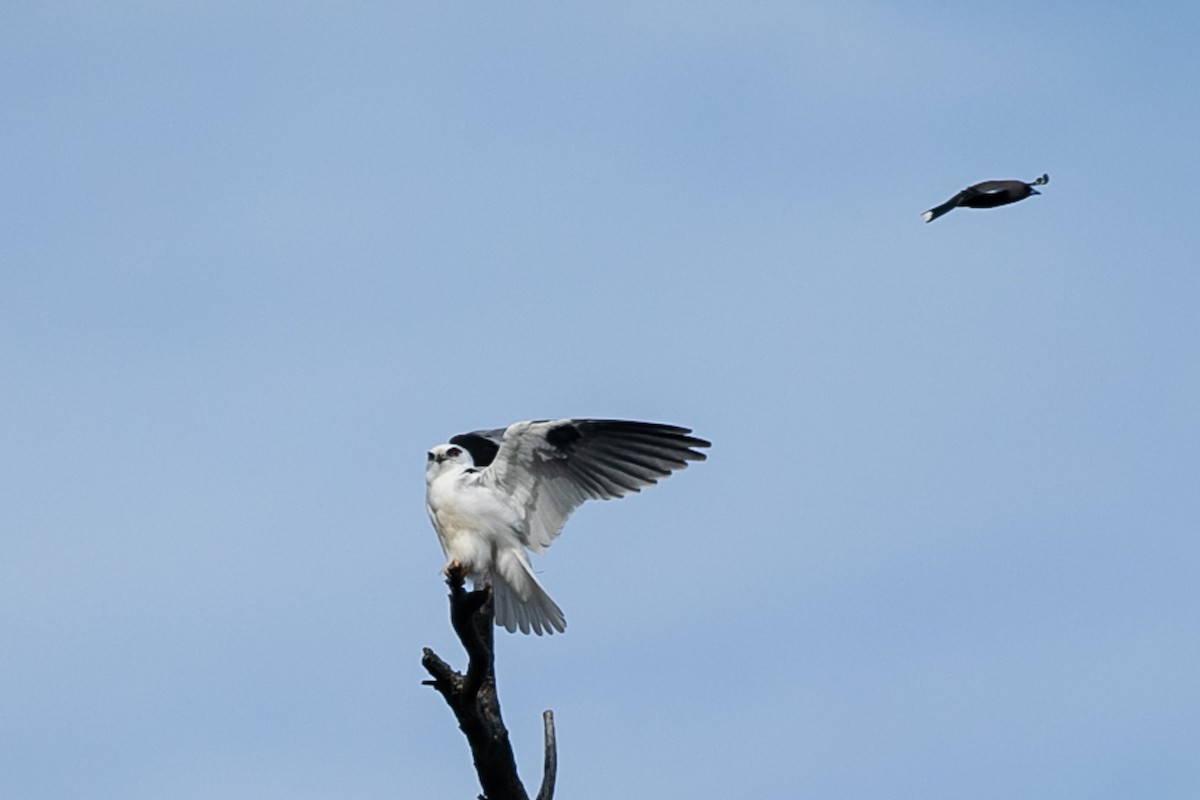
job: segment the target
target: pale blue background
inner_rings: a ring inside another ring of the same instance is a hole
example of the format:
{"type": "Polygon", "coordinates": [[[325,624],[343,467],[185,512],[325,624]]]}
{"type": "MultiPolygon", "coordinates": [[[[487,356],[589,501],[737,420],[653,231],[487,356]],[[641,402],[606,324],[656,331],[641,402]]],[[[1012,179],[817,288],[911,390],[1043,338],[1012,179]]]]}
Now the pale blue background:
{"type": "Polygon", "coordinates": [[[0,796],[7,798],[468,798],[479,792],[464,739],[418,664],[422,645],[463,663],[447,622],[440,552],[423,507],[424,451],[457,432],[535,417],[591,414],[684,423],[715,443],[710,460],[631,500],[583,507],[537,567],[571,622],[565,637],[501,636],[498,659],[502,704],[531,790],[541,771],[540,711],[553,707],[560,723],[560,798],[921,798],[1200,798],[1200,149],[1200,6],[1194,3],[850,3],[6,3],[0,11],[0,796]],[[1044,196],[992,212],[962,210],[924,226],[919,213],[975,180],[1033,177],[1051,173],[1044,196]]]}

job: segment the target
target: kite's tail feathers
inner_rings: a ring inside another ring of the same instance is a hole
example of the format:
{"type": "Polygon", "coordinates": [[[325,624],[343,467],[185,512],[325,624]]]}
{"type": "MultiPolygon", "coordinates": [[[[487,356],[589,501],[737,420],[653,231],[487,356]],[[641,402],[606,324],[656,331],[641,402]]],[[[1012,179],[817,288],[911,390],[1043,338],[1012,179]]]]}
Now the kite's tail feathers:
{"type": "Polygon", "coordinates": [[[496,623],[513,633],[519,629],[522,633],[551,634],[565,631],[566,621],[562,611],[541,586],[533,572],[523,552],[515,548],[502,550],[496,554],[493,584],[496,623]]]}
{"type": "Polygon", "coordinates": [[[935,207],[923,213],[922,218],[927,223],[932,221],[943,215],[956,207],[956,203],[952,200],[935,207]]]}

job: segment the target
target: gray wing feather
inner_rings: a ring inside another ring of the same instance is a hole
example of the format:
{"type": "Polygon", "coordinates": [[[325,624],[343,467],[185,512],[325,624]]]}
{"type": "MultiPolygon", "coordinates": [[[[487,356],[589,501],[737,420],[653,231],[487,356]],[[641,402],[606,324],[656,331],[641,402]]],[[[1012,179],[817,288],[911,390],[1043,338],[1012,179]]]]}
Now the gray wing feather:
{"type": "Polygon", "coordinates": [[[571,512],[587,499],[613,499],[636,493],[694,462],[707,458],[697,449],[711,446],[707,441],[691,436],[690,429],[664,424],[616,420],[564,419],[517,423],[506,429],[498,453],[482,475],[481,481],[508,495],[525,518],[524,545],[537,552],[552,544],[571,512]]]}

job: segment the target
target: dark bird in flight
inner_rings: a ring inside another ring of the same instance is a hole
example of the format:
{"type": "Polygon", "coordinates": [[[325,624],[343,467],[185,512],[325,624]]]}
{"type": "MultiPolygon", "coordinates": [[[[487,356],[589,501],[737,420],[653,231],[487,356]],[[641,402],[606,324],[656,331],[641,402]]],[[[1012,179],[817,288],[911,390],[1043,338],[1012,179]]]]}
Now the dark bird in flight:
{"type": "Polygon", "coordinates": [[[1033,187],[1048,184],[1049,174],[1044,174],[1031,183],[1015,180],[985,181],[971,186],[963,190],[944,203],[928,210],[922,216],[926,223],[933,221],[958,206],[973,208],[991,208],[1016,202],[1040,193],[1033,187]]]}

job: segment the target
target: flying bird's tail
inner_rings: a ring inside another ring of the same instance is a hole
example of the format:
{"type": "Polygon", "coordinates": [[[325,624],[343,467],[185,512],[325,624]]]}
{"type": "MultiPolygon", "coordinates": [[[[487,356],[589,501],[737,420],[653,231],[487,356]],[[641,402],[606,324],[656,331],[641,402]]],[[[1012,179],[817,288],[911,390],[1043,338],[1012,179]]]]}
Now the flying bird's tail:
{"type": "Polygon", "coordinates": [[[565,631],[566,623],[564,614],[540,584],[523,553],[516,549],[505,549],[496,553],[495,570],[492,583],[494,595],[496,624],[504,627],[510,632],[535,633],[539,635],[565,631]]]}
{"type": "Polygon", "coordinates": [[[934,220],[955,208],[957,204],[956,197],[923,213],[922,216],[924,222],[928,223],[934,220]]]}

